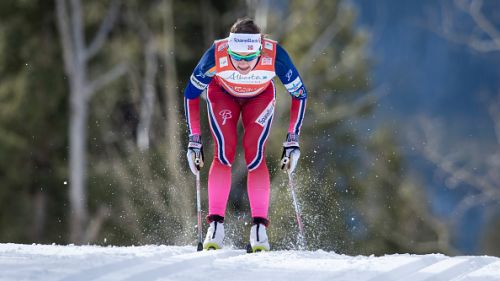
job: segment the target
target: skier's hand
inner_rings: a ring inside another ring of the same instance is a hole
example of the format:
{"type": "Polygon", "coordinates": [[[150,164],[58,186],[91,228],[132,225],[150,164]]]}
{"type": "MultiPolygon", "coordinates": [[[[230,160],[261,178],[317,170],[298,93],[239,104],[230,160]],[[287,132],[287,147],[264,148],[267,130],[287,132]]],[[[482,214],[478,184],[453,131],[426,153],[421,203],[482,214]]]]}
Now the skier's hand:
{"type": "Polygon", "coordinates": [[[283,151],[281,161],[281,169],[288,173],[292,173],[295,169],[297,165],[298,160],[300,156],[299,139],[299,135],[292,133],[288,133],[286,139],[286,140],[283,144],[283,151]]]}
{"type": "Polygon", "coordinates": [[[189,166],[193,174],[197,174],[203,166],[204,164],[204,159],[203,148],[202,144],[201,137],[200,135],[191,135],[189,138],[189,142],[187,152],[187,157],[189,166]]]}

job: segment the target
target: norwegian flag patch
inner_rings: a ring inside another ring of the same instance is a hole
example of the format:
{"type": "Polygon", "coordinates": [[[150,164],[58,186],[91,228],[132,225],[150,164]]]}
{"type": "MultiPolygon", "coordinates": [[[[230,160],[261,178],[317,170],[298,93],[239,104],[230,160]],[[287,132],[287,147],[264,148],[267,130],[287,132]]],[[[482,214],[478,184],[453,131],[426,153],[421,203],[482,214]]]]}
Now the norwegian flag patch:
{"type": "Polygon", "coordinates": [[[272,58],[268,57],[263,57],[261,63],[263,65],[272,65],[272,58]]]}

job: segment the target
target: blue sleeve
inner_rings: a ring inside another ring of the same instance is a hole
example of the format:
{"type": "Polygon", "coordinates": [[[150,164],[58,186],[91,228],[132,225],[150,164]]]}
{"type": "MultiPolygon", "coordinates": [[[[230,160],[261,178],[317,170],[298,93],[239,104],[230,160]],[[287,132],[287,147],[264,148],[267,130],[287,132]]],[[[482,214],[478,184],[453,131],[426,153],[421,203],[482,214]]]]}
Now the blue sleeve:
{"type": "Polygon", "coordinates": [[[275,70],[277,75],[287,90],[294,98],[301,99],[307,99],[307,91],[298,72],[290,58],[287,52],[277,43],[276,58],[276,65],[275,70]]]}
{"type": "Polygon", "coordinates": [[[213,44],[204,54],[198,63],[190,77],[190,80],[187,85],[184,91],[184,96],[188,99],[193,99],[199,96],[205,90],[212,79],[215,73],[214,67],[215,65],[215,45],[213,44]]]}

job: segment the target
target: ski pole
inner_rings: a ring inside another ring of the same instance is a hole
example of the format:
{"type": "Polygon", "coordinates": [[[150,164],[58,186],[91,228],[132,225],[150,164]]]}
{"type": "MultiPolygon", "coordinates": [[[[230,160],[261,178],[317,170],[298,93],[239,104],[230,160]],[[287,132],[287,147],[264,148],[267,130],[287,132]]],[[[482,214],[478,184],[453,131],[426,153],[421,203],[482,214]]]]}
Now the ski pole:
{"type": "Polygon", "coordinates": [[[300,209],[296,195],[295,190],[295,182],[293,177],[293,173],[288,170],[287,172],[289,180],[288,183],[289,188],[291,193],[294,206],[296,214],[296,218],[299,230],[299,244],[301,244],[301,246],[305,246],[306,243],[305,238],[304,227],[301,218],[301,214],[300,209]]]}
{"type": "MultiPolygon", "coordinates": [[[[200,173],[199,170],[196,174],[196,185],[197,205],[197,220],[198,240],[197,251],[202,251],[203,249],[202,236],[202,224],[201,203],[201,198],[200,191],[201,190],[200,183],[200,173]]],[[[196,157],[195,162],[199,166],[200,160],[201,159],[197,158],[196,157]]]]}

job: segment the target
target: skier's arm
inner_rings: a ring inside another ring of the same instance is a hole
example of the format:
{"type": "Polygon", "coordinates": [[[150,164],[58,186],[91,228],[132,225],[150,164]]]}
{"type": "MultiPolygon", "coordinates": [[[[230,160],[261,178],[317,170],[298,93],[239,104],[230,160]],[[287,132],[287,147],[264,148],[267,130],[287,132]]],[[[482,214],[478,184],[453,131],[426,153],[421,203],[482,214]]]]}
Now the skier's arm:
{"type": "Polygon", "coordinates": [[[200,99],[199,97],[206,88],[212,79],[215,72],[214,44],[204,53],[204,54],[195,68],[184,91],[184,101],[185,115],[189,133],[189,140],[187,153],[188,163],[193,174],[198,174],[204,163],[203,149],[201,137],[200,120],[200,99]]]}
{"type": "Polygon", "coordinates": [[[307,91],[298,72],[286,51],[279,45],[277,45],[276,64],[276,73],[285,87],[292,97],[292,100],[290,114],[290,121],[288,133],[291,134],[299,135],[303,120],[306,107],[307,91]]]}
{"type": "Polygon", "coordinates": [[[189,135],[201,135],[200,124],[200,99],[199,97],[206,88],[212,79],[215,72],[215,64],[214,45],[212,45],[204,54],[195,68],[184,91],[184,99],[185,115],[189,133],[189,135]]]}

